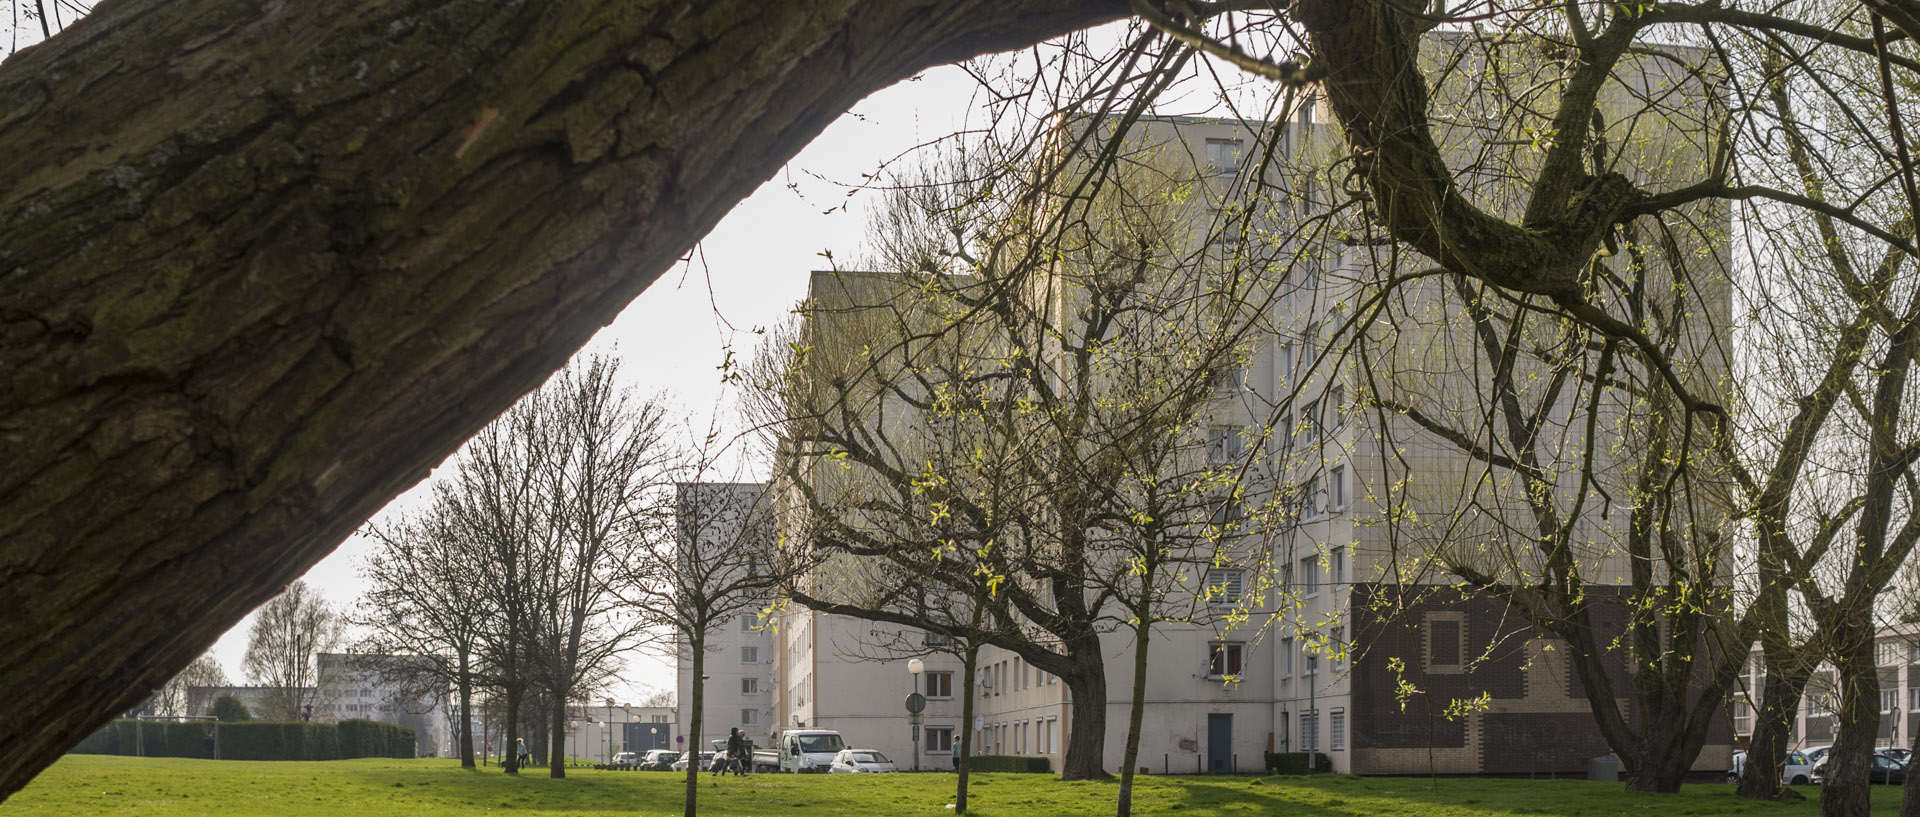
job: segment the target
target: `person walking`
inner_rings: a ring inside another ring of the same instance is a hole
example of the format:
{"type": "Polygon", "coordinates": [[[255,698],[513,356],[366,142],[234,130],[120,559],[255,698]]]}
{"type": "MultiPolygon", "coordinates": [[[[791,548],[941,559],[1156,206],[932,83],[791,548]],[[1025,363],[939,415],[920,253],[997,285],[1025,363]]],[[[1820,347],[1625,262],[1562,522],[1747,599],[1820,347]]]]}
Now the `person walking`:
{"type": "Polygon", "coordinates": [[[516,766],[520,768],[524,768],[530,763],[531,757],[531,752],[525,743],[524,738],[516,738],[516,766]]]}

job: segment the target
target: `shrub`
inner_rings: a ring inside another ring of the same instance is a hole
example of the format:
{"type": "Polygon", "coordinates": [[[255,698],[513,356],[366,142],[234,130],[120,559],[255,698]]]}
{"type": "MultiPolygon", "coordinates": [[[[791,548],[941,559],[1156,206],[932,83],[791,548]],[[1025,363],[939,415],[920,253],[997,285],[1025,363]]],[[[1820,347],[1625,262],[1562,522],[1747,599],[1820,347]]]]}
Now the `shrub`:
{"type": "Polygon", "coordinates": [[[1045,757],[992,755],[973,756],[968,763],[972,772],[1050,773],[1050,760],[1045,757]]]}
{"type": "Polygon", "coordinates": [[[233,695],[225,694],[217,698],[210,709],[210,713],[223,723],[251,721],[252,717],[245,705],[233,695]]]}
{"type": "Polygon", "coordinates": [[[1311,754],[1313,771],[1330,773],[1332,769],[1331,758],[1324,753],[1290,752],[1269,752],[1265,754],[1266,769],[1269,774],[1307,774],[1309,769],[1309,755],[1311,754]]]}

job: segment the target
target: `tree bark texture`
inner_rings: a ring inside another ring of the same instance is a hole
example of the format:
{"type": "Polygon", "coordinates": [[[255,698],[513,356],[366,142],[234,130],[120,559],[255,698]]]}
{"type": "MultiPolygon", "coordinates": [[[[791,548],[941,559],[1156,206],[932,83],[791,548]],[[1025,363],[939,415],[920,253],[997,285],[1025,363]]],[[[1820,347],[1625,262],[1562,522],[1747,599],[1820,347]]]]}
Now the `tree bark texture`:
{"type": "MultiPolygon", "coordinates": [[[[687,756],[689,760],[684,782],[683,817],[697,817],[698,776],[705,771],[699,760],[703,742],[703,728],[706,633],[705,628],[697,628],[690,634],[687,649],[691,650],[692,669],[689,711],[687,756]]],[[[718,761],[718,749],[714,759],[718,761]]]]}
{"type": "Polygon", "coordinates": [[[489,419],[542,380],[808,140],[861,96],[926,67],[1116,18],[1127,11],[1118,0],[924,0],[920,2],[569,2],[107,0],[88,18],[0,67],[0,339],[0,543],[0,679],[0,796],[10,793],[113,714],[150,694],[244,614],[286,585],[489,419]]]}

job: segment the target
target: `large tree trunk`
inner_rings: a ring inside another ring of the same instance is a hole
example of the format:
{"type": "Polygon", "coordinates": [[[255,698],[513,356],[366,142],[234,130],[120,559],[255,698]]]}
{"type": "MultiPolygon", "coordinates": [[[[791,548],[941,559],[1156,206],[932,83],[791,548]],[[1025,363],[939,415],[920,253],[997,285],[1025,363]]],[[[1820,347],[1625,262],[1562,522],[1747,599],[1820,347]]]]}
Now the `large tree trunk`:
{"type": "Polygon", "coordinates": [[[1760,706],[1756,708],[1754,727],[1737,793],[1742,798],[1769,800],[1780,799],[1785,753],[1789,747],[1792,722],[1801,702],[1814,662],[1799,660],[1790,654],[1784,644],[1764,649],[1767,671],[1763,681],[1760,706]]]}
{"type": "Polygon", "coordinates": [[[1826,772],[1820,796],[1821,814],[1825,817],[1867,817],[1870,812],[1870,783],[1871,761],[1880,721],[1879,694],[1880,688],[1874,653],[1874,628],[1868,615],[1863,613],[1847,616],[1847,620],[1828,630],[1834,641],[1833,660],[1839,687],[1838,734],[1825,760],[1826,772]]]}
{"type": "Polygon", "coordinates": [[[113,714],[145,698],[247,612],[276,593],[495,414],[547,376],[747,194],[856,99],[922,68],[1124,16],[1122,0],[922,0],[918,2],[609,2],[106,0],[87,20],[0,65],[0,371],[0,543],[0,665],[8,668],[0,709],[0,796],[13,791],[113,714]]]}
{"type": "Polygon", "coordinates": [[[1076,665],[1070,673],[1057,673],[1068,686],[1070,700],[1068,733],[1061,773],[1062,780],[1093,780],[1109,777],[1103,766],[1103,760],[1107,707],[1107,692],[1104,664],[1097,637],[1090,637],[1072,645],[1068,652],[1076,665]]]}

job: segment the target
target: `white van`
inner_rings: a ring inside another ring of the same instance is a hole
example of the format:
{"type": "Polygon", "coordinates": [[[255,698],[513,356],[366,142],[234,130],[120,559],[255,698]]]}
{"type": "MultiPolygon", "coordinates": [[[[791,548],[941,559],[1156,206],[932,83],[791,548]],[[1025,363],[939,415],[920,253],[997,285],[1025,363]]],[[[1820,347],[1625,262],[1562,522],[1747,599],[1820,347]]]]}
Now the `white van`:
{"type": "Polygon", "coordinates": [[[847,747],[839,732],[831,730],[784,730],[777,739],[777,755],[768,758],[769,752],[763,751],[755,753],[756,766],[773,765],[779,772],[798,773],[824,773],[829,770],[836,756],[847,747]]]}

